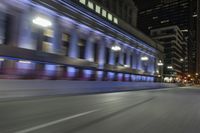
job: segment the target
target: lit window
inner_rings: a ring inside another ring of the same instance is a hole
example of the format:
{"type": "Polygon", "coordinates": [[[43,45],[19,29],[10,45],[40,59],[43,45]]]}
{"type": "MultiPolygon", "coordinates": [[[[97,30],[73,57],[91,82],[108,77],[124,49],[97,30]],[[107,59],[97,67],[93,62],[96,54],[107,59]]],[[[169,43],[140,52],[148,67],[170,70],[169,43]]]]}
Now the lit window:
{"type": "Polygon", "coordinates": [[[85,5],[86,4],[86,0],[79,0],[80,3],[85,5]]]}
{"type": "Polygon", "coordinates": [[[49,37],[53,37],[53,33],[54,35],[53,30],[49,29],[45,29],[47,30],[44,30],[44,36],[49,37]]]}
{"type": "Polygon", "coordinates": [[[114,23],[118,24],[118,19],[116,18],[114,18],[114,23]]]}
{"type": "Polygon", "coordinates": [[[108,18],[111,22],[113,18],[112,14],[108,13],[108,18]]]}
{"type": "Polygon", "coordinates": [[[101,12],[101,7],[97,5],[96,6],[95,12],[96,11],[99,15],[101,12]]]}
{"type": "Polygon", "coordinates": [[[103,9],[102,11],[102,15],[103,17],[107,17],[107,11],[103,9]]]}
{"type": "Polygon", "coordinates": [[[67,34],[62,34],[62,41],[69,42],[69,35],[67,34]]]}
{"type": "Polygon", "coordinates": [[[88,6],[90,9],[94,9],[94,4],[92,2],[88,1],[88,6]]]}

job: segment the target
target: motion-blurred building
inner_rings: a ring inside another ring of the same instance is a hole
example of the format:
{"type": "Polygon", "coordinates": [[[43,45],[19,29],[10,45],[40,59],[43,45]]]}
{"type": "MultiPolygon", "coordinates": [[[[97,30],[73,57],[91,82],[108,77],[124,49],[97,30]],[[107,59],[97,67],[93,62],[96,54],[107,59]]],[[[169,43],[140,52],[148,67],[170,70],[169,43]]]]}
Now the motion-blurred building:
{"type": "Polygon", "coordinates": [[[157,67],[157,62],[161,56],[163,49],[164,48],[150,38],[134,28],[136,24],[136,16],[137,8],[132,0],[120,1],[122,0],[112,1],[111,5],[113,6],[112,10],[108,10],[109,4],[98,0],[47,0],[0,0],[0,44],[0,65],[2,78],[6,77],[22,78],[46,78],[67,79],[90,80],[137,81],[154,81],[157,67]]]}

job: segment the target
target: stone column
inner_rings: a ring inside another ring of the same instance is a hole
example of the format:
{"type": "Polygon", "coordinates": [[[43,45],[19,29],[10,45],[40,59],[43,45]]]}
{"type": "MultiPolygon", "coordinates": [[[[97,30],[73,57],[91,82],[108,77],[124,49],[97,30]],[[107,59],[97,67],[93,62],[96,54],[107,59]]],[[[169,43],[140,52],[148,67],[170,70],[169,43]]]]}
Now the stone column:
{"type": "Polygon", "coordinates": [[[131,54],[130,50],[127,50],[127,54],[126,57],[127,55],[126,64],[129,68],[130,66],[130,61],[131,57],[130,59],[131,54]]]}
{"type": "Polygon", "coordinates": [[[135,69],[137,69],[138,60],[137,55],[137,50],[134,49],[132,52],[133,60],[133,64],[132,68],[135,69]]]}
{"type": "Polygon", "coordinates": [[[74,30],[71,30],[71,38],[69,44],[69,57],[76,58],[78,57],[78,38],[79,40],[78,34],[76,29],[72,29],[74,30]]]}
{"type": "MultiPolygon", "coordinates": [[[[85,58],[87,61],[94,62],[94,44],[93,46],[95,39],[94,41],[94,36],[92,32],[90,33],[89,34],[87,38],[86,44],[85,57],[85,58]]],[[[95,71],[89,70],[84,70],[84,78],[86,78],[88,80],[92,80],[92,76],[94,73],[93,72],[95,71]]]]}
{"type": "Polygon", "coordinates": [[[62,34],[62,27],[60,22],[59,17],[55,17],[54,19],[53,30],[54,34],[53,32],[53,37],[52,46],[53,44],[52,49],[53,49],[52,52],[56,54],[60,54],[61,48],[62,34]]]}
{"type": "Polygon", "coordinates": [[[14,9],[10,9],[12,8],[8,9],[8,10],[12,10],[11,14],[12,12],[12,15],[10,17],[10,24],[8,34],[9,34],[8,37],[9,35],[9,40],[7,41],[7,45],[17,46],[17,45],[19,41],[18,38],[19,40],[19,33],[20,17],[20,13],[14,9]]]}
{"type": "Polygon", "coordinates": [[[124,57],[124,49],[123,46],[119,54],[119,64],[124,65],[124,59],[123,61],[124,57]]]}
{"type": "Polygon", "coordinates": [[[137,60],[136,58],[137,62],[137,69],[139,70],[143,70],[142,67],[142,60],[141,62],[142,53],[139,51],[137,51],[137,60]]]}
{"type": "Polygon", "coordinates": [[[88,37],[87,36],[86,48],[85,55],[85,59],[92,62],[94,61],[94,48],[93,43],[94,45],[94,40],[93,35],[94,37],[93,33],[90,33],[88,37]]]}
{"type": "MultiPolygon", "coordinates": [[[[106,44],[105,39],[103,36],[100,40],[99,45],[99,61],[98,59],[99,63],[99,69],[103,69],[104,68],[105,60],[106,56],[105,58],[105,50],[106,44]]],[[[104,72],[102,71],[98,71],[97,74],[97,79],[99,80],[103,80],[103,76],[104,72]]]]}
{"type": "MultiPolygon", "coordinates": [[[[78,45],[78,39],[79,39],[77,31],[77,27],[74,27],[74,29],[72,29],[70,33],[71,33],[71,38],[69,44],[69,57],[76,58],[78,57],[78,50],[79,52],[78,45]]],[[[68,70],[68,77],[70,78],[74,78],[76,76],[76,72],[77,72],[76,68],[72,67],[68,67],[67,70],[68,68],[67,72],[68,70]]]]}
{"type": "Polygon", "coordinates": [[[103,36],[99,43],[99,68],[102,69],[105,63],[105,57],[106,59],[105,55],[105,52],[106,42],[104,38],[103,36]]]}
{"type": "MultiPolygon", "coordinates": [[[[131,54],[132,54],[130,50],[128,50],[127,53],[127,59],[126,63],[127,61],[126,65],[130,68],[131,68],[131,54]]],[[[131,74],[127,74],[127,78],[126,79],[127,81],[131,81],[131,74]]]]}
{"type": "Polygon", "coordinates": [[[28,7],[30,8],[28,8],[24,10],[22,16],[21,14],[20,28],[19,39],[19,43],[18,45],[19,47],[29,49],[36,50],[36,45],[33,44],[33,40],[32,33],[33,24],[31,20],[32,13],[31,12],[32,8],[28,7]]]}
{"type": "MultiPolygon", "coordinates": [[[[109,63],[110,65],[114,65],[115,63],[115,51],[113,51],[110,47],[110,52],[109,63]]],[[[112,47],[112,46],[111,45],[111,47],[112,47]]]]}

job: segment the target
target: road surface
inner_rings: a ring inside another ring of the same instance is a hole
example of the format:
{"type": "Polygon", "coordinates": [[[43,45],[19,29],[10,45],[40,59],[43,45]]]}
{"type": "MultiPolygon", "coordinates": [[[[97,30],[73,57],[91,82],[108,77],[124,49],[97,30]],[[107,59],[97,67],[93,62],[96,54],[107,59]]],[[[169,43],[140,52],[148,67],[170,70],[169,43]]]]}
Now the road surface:
{"type": "Polygon", "coordinates": [[[193,87],[189,88],[177,88],[161,90],[145,91],[122,92],[105,94],[74,96],[39,97],[35,98],[0,101],[0,133],[200,133],[200,89],[193,87]]]}

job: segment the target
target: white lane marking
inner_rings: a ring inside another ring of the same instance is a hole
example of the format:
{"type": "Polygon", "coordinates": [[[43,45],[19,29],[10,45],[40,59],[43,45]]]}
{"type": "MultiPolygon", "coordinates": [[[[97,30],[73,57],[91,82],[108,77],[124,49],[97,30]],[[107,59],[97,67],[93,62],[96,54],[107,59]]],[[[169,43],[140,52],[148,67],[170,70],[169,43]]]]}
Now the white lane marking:
{"type": "Polygon", "coordinates": [[[15,132],[16,133],[26,133],[30,132],[43,128],[57,124],[65,121],[79,117],[93,113],[98,111],[100,109],[95,109],[97,110],[93,110],[89,111],[74,115],[60,119],[53,121],[43,124],[36,126],[30,128],[15,132]]]}

